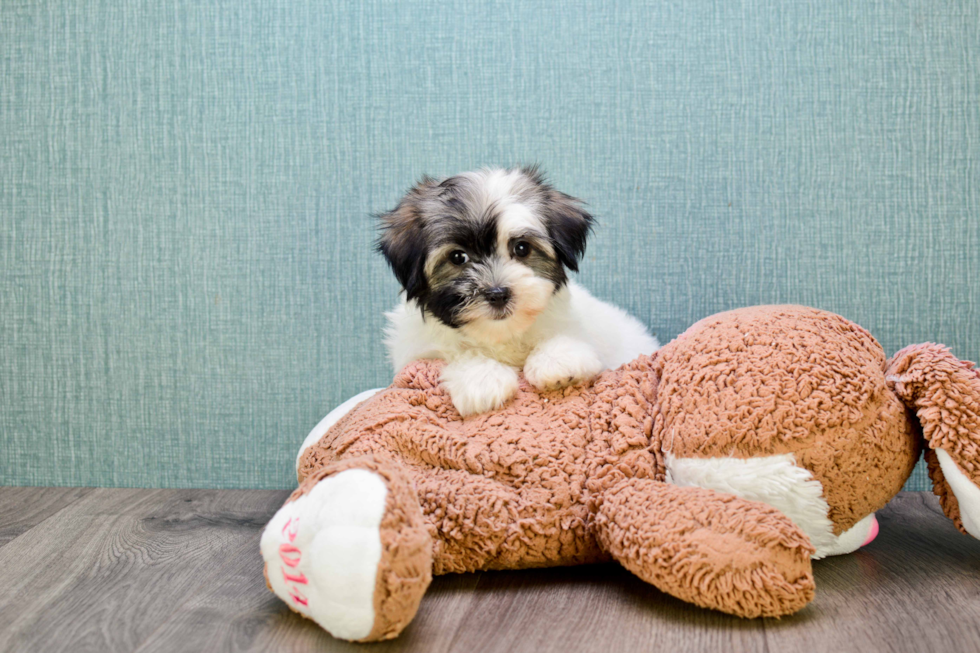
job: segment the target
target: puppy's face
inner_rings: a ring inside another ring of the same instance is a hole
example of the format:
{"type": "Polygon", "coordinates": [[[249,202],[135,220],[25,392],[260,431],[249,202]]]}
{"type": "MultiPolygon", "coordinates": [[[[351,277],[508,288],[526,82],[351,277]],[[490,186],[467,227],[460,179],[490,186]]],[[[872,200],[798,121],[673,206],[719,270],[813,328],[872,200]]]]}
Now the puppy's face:
{"type": "Polygon", "coordinates": [[[425,313],[477,340],[495,342],[523,333],[546,307],[553,293],[567,282],[566,268],[577,271],[577,262],[584,251],[592,220],[577,200],[549,187],[535,168],[508,170],[485,170],[457,175],[438,182],[427,177],[409,191],[395,209],[381,216],[381,234],[377,247],[385,256],[410,299],[416,300],[425,313]]]}

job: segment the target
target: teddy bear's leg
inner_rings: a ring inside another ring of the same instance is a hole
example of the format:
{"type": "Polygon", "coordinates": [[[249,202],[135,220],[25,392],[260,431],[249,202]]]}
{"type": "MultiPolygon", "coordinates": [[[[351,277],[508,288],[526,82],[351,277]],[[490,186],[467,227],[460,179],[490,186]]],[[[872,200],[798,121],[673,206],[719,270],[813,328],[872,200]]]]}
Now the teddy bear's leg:
{"type": "Polygon", "coordinates": [[[418,498],[406,474],[393,462],[370,455],[338,461],[307,477],[265,528],[260,543],[268,586],[295,611],[311,619],[339,639],[373,641],[395,637],[409,624],[432,577],[432,541],[424,522],[418,498]]]}
{"type": "Polygon", "coordinates": [[[833,536],[831,543],[824,548],[821,556],[814,558],[849,554],[870,543],[879,535],[879,525],[876,518],[875,513],[871,513],[860,520],[849,529],[837,536],[833,536]]]}
{"type": "Polygon", "coordinates": [[[980,539],[980,373],[971,362],[957,360],[945,346],[928,343],[908,347],[896,353],[887,366],[886,380],[903,402],[916,413],[927,447],[925,454],[934,488],[945,513],[962,532],[980,539]]]}
{"type": "Polygon", "coordinates": [[[692,603],[743,617],[776,616],[792,614],[802,608],[815,596],[810,557],[815,550],[806,534],[781,512],[765,504],[702,488],[676,486],[647,479],[626,479],[604,492],[595,520],[595,527],[600,544],[617,560],[633,573],[665,592],[692,603]]]}
{"type": "Polygon", "coordinates": [[[815,550],[813,559],[850,553],[871,542],[878,533],[877,521],[873,513],[866,515],[846,531],[835,535],[823,486],[810,471],[797,464],[794,454],[783,454],[740,459],[731,457],[698,458],[680,458],[668,453],[665,457],[667,483],[683,487],[700,487],[738,496],[746,500],[770,505],[792,520],[808,537],[815,550]]]}

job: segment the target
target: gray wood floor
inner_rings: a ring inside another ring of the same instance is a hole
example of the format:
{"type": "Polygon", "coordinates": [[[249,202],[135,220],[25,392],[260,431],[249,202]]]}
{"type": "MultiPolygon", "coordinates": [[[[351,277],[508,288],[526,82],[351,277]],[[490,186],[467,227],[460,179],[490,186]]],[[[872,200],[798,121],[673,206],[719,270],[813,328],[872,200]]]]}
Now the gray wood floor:
{"type": "Polygon", "coordinates": [[[0,488],[0,651],[385,651],[465,652],[690,651],[980,651],[980,542],[958,533],[942,515],[933,496],[922,493],[903,493],[878,515],[883,532],[875,542],[858,553],[815,563],[818,598],[800,614],[779,620],[742,620],[690,606],[662,594],[614,565],[515,572],[496,572],[440,577],[434,581],[412,626],[396,641],[373,645],[355,645],[334,640],[312,623],[290,612],[264,585],[258,548],[260,530],[289,493],[276,491],[148,490],[48,488],[0,488]]]}

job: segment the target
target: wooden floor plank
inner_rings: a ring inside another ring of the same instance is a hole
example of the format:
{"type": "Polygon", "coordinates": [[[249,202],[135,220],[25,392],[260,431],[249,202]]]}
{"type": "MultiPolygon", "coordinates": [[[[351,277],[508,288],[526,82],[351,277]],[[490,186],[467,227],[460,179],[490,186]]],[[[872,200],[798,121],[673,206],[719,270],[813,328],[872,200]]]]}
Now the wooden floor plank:
{"type": "Polygon", "coordinates": [[[451,650],[465,652],[529,653],[534,652],[573,653],[597,651],[639,651],[660,650],[680,653],[698,651],[753,652],[766,650],[761,622],[745,620],[697,608],[663,593],[632,575],[618,564],[611,563],[591,566],[485,573],[476,590],[476,599],[455,638],[451,650]]]}
{"type": "MultiPolygon", "coordinates": [[[[469,607],[473,601],[473,591],[481,574],[463,574],[435,578],[424,598],[415,619],[397,639],[370,645],[370,652],[387,653],[403,651],[423,651],[427,653],[442,653],[459,649],[453,647],[453,638],[461,623],[470,614],[469,607]]],[[[239,650],[254,652],[266,651],[289,652],[321,651],[333,653],[365,651],[364,646],[334,639],[313,622],[298,615],[277,599],[270,606],[271,618],[267,626],[257,633],[249,645],[239,650]]],[[[467,653],[474,653],[475,649],[467,649],[467,653]]]]}
{"type": "Polygon", "coordinates": [[[8,651],[131,651],[162,625],[187,600],[207,586],[213,574],[248,541],[253,539],[289,493],[264,491],[142,490],[100,490],[91,492],[39,528],[32,529],[0,549],[0,585],[7,590],[0,599],[0,631],[5,637],[8,651]]]}
{"type": "Polygon", "coordinates": [[[91,492],[93,488],[31,487],[0,487],[0,547],[32,528],[91,492]]]}
{"type": "Polygon", "coordinates": [[[766,620],[766,635],[770,650],[889,651],[931,652],[980,651],[980,541],[960,533],[942,514],[936,498],[929,493],[902,493],[878,514],[882,532],[874,542],[858,552],[816,562],[817,597],[812,604],[796,615],[778,621],[766,620]]]}
{"type": "MultiPolygon", "coordinates": [[[[315,623],[293,612],[266,587],[262,572],[262,561],[257,537],[222,570],[217,580],[185,604],[138,649],[139,653],[182,651],[318,651],[331,652],[364,650],[358,645],[334,639],[315,623]]],[[[376,644],[371,647],[372,653],[406,650],[440,653],[448,650],[456,629],[467,614],[478,578],[477,574],[438,577],[429,588],[420,611],[407,630],[396,641],[376,644]]]]}
{"type": "MultiPolygon", "coordinates": [[[[817,599],[799,614],[779,620],[742,620],[692,606],[662,594],[614,564],[558,569],[455,575],[435,578],[414,622],[398,639],[372,646],[371,651],[482,652],[675,651],[814,651],[887,650],[903,652],[980,650],[980,542],[956,532],[931,495],[901,494],[879,517],[883,529],[878,540],[858,553],[816,562],[817,599]]],[[[0,525],[17,524],[21,534],[0,549],[0,650],[8,651],[264,651],[363,651],[362,646],[335,640],[313,623],[297,615],[265,588],[258,548],[260,530],[286,497],[287,492],[172,490],[95,490],[63,497],[72,503],[59,511],[57,493],[26,500],[23,516],[6,505],[0,525]]]]}

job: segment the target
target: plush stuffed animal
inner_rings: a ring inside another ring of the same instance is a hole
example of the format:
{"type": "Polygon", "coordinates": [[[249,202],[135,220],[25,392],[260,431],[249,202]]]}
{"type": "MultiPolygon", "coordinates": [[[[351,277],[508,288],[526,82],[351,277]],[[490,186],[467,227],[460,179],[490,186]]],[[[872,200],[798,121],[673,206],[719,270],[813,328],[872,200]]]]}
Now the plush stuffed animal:
{"type": "Polygon", "coordinates": [[[743,617],[788,615],[803,608],[815,595],[811,559],[854,551],[876,535],[875,515],[904,485],[924,445],[931,478],[946,515],[963,531],[980,538],[980,374],[937,344],[909,346],[888,361],[876,340],[862,328],[837,315],[805,307],[771,306],[731,311],[702,320],[658,352],[602,374],[588,385],[540,393],[523,381],[516,399],[499,411],[462,419],[439,384],[440,362],[424,361],[407,366],[388,389],[356,397],[326,418],[305,443],[298,460],[299,487],[269,523],[260,539],[268,585],[291,607],[339,638],[366,641],[394,638],[410,623],[433,574],[582,564],[614,559],[645,581],[683,600],[743,617]]]}

